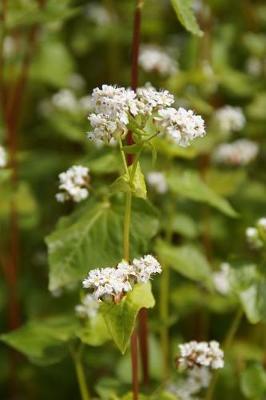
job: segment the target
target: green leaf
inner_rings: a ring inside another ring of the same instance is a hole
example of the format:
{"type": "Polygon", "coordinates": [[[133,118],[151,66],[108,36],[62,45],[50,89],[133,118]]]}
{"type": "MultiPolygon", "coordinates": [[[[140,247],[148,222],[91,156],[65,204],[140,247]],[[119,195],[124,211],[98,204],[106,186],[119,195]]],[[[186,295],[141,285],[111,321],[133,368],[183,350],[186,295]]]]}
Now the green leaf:
{"type": "Polygon", "coordinates": [[[156,245],[156,252],[163,264],[167,264],[182,275],[192,280],[200,282],[205,285],[212,287],[211,269],[209,264],[207,260],[204,256],[198,249],[191,245],[185,245],[176,247],[160,240],[156,245]]]}
{"type": "Polygon", "coordinates": [[[130,292],[123,298],[119,304],[103,304],[101,310],[103,314],[106,324],[113,339],[120,351],[124,354],[128,346],[131,335],[133,331],[137,315],[141,308],[151,308],[155,305],[155,301],[151,291],[151,287],[150,282],[146,284],[136,284],[131,292],[130,292]]]}
{"type": "MultiPolygon", "coordinates": [[[[146,185],[145,183],[145,179],[140,166],[140,164],[138,161],[134,174],[134,178],[132,182],[130,180],[130,176],[126,173],[125,173],[117,179],[116,180],[111,186],[111,192],[115,193],[122,192],[129,192],[131,191],[134,196],[141,198],[146,199],[147,195],[146,185]]],[[[129,167],[129,174],[132,174],[133,166],[133,165],[129,167]]]]}
{"type": "Polygon", "coordinates": [[[77,335],[81,340],[84,343],[88,345],[95,346],[100,346],[106,342],[107,341],[111,339],[104,320],[102,315],[99,313],[95,316],[96,317],[91,319],[78,331],[77,335]]]}
{"type": "MultiPolygon", "coordinates": [[[[172,231],[186,237],[190,239],[193,239],[197,237],[199,233],[198,225],[196,223],[191,217],[185,214],[177,213],[172,217],[172,221],[170,222],[171,228],[172,231]]],[[[170,226],[169,225],[169,221],[164,221],[165,229],[170,226]]]]}
{"type": "Polygon", "coordinates": [[[187,30],[193,34],[195,35],[202,36],[203,32],[200,29],[197,22],[192,9],[192,0],[171,0],[171,3],[177,15],[177,17],[179,21],[185,28],[187,30]]]}
{"type": "MultiPolygon", "coordinates": [[[[62,218],[54,232],[46,239],[48,246],[50,270],[49,273],[49,286],[50,290],[55,290],[61,287],[80,281],[87,274],[90,269],[97,267],[115,265],[122,259],[123,237],[124,203],[114,200],[111,202],[105,202],[98,204],[89,201],[84,208],[78,210],[69,217],[62,218]]],[[[146,251],[149,241],[157,232],[159,226],[157,218],[157,214],[153,207],[147,202],[141,199],[134,199],[132,203],[132,222],[130,235],[131,251],[132,257],[142,255],[146,251]]]]}
{"type": "Polygon", "coordinates": [[[75,337],[75,333],[79,326],[79,322],[75,317],[67,316],[62,316],[60,317],[54,317],[43,320],[37,320],[31,321],[22,327],[16,330],[0,336],[0,339],[7,344],[28,357],[34,363],[42,365],[47,365],[59,362],[67,353],[66,343],[75,337]]]}
{"type": "Polygon", "coordinates": [[[241,390],[244,396],[249,399],[262,399],[263,395],[266,391],[266,375],[265,371],[262,366],[256,363],[247,367],[246,371],[243,371],[240,377],[240,384],[241,390]]]}
{"type": "Polygon", "coordinates": [[[228,216],[236,218],[237,214],[227,200],[217,194],[209,187],[205,183],[196,172],[187,170],[185,171],[176,171],[168,175],[167,179],[170,189],[175,193],[186,198],[196,201],[206,203],[217,209],[222,212],[228,216]]]}
{"type": "Polygon", "coordinates": [[[266,321],[266,282],[265,277],[260,275],[257,268],[253,263],[248,265],[243,265],[237,268],[231,268],[230,273],[230,281],[232,289],[237,295],[245,313],[247,318],[251,324],[255,324],[261,321],[266,321]]]}

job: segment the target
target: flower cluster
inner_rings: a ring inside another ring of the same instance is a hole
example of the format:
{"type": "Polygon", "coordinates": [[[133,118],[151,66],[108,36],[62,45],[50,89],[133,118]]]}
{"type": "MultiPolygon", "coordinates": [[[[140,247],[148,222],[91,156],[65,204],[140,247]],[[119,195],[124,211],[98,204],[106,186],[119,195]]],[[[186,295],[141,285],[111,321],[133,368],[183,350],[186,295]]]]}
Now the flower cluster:
{"type": "Polygon", "coordinates": [[[223,295],[227,295],[229,293],[230,289],[230,283],[229,279],[230,269],[230,264],[229,264],[225,262],[221,264],[220,269],[219,271],[213,273],[213,281],[215,288],[219,293],[223,295]]]}
{"type": "Polygon", "coordinates": [[[224,354],[220,347],[219,343],[215,341],[205,342],[200,342],[192,341],[187,343],[179,345],[180,355],[177,361],[177,365],[184,368],[192,368],[196,366],[201,366],[208,367],[211,369],[216,369],[223,368],[224,364],[224,354]]]}
{"type": "Polygon", "coordinates": [[[87,198],[89,194],[88,187],[90,179],[89,174],[89,169],[86,167],[78,165],[74,165],[66,171],[59,174],[59,188],[60,192],[56,194],[56,200],[59,202],[64,202],[68,200],[72,200],[75,202],[79,202],[87,198]]]}
{"type": "Polygon", "coordinates": [[[147,255],[139,259],[134,259],[131,265],[124,260],[118,264],[116,268],[99,268],[90,271],[88,277],[83,282],[83,287],[92,290],[92,294],[95,299],[99,300],[119,302],[126,293],[132,290],[135,283],[147,283],[153,274],[160,273],[161,271],[161,267],[157,260],[152,255],[147,255]]]}
{"type": "Polygon", "coordinates": [[[1,145],[0,147],[0,168],[2,168],[6,166],[7,164],[7,155],[5,150],[1,145]]]}
{"type": "Polygon", "coordinates": [[[76,314],[81,318],[85,318],[92,319],[96,317],[99,308],[99,304],[92,295],[88,294],[86,295],[85,295],[81,302],[81,304],[78,304],[75,308],[76,314]]]}
{"type": "Polygon", "coordinates": [[[231,132],[240,131],[245,126],[246,120],[242,110],[240,107],[235,107],[228,105],[225,106],[217,110],[215,114],[215,118],[218,124],[221,131],[226,132],[231,132]]]}
{"type": "Polygon", "coordinates": [[[211,374],[208,368],[204,367],[199,367],[195,366],[194,368],[188,370],[186,378],[179,383],[174,385],[174,384],[168,387],[168,390],[180,400],[192,400],[197,398],[193,397],[198,394],[201,390],[205,389],[209,386],[211,379],[211,374]]]}
{"type": "Polygon", "coordinates": [[[250,246],[257,249],[262,247],[265,242],[266,244],[266,217],[261,217],[257,222],[256,227],[248,227],[246,230],[246,237],[248,242],[250,246]]]}
{"type": "Polygon", "coordinates": [[[177,62],[171,57],[162,49],[158,46],[154,45],[142,45],[140,51],[139,60],[139,64],[145,72],[156,72],[160,74],[165,76],[167,75],[171,75],[175,74],[178,70],[177,62]]]}
{"type": "Polygon", "coordinates": [[[130,123],[134,117],[134,124],[138,126],[139,131],[145,129],[147,118],[151,117],[158,134],[163,133],[180,146],[187,146],[194,138],[205,135],[204,122],[200,116],[195,115],[191,110],[186,110],[182,108],[176,109],[170,107],[174,102],[174,96],[165,90],[158,91],[151,86],[139,88],[136,93],[132,90],[113,86],[103,85],[101,89],[95,88],[92,93],[90,105],[92,111],[88,118],[92,129],[88,134],[88,138],[96,143],[102,142],[107,143],[114,143],[118,139],[123,139],[127,134],[130,123]]]}
{"type": "Polygon", "coordinates": [[[259,149],[257,143],[246,139],[239,139],[232,143],[227,143],[219,145],[214,152],[213,156],[213,160],[218,163],[220,163],[232,166],[243,166],[247,165],[255,159],[258,153],[259,149]]]}
{"type": "Polygon", "coordinates": [[[196,116],[192,110],[186,110],[181,107],[177,110],[174,108],[169,107],[169,108],[159,110],[158,115],[156,119],[158,125],[162,127],[165,131],[166,135],[170,138],[170,140],[183,147],[187,147],[191,141],[198,137],[201,137],[205,135],[205,130],[204,121],[201,116],[197,115],[196,116]]]}
{"type": "Polygon", "coordinates": [[[165,175],[161,172],[157,171],[153,171],[147,174],[147,181],[150,186],[154,189],[154,191],[160,194],[162,194],[166,193],[168,189],[168,185],[166,181],[165,175]]]}

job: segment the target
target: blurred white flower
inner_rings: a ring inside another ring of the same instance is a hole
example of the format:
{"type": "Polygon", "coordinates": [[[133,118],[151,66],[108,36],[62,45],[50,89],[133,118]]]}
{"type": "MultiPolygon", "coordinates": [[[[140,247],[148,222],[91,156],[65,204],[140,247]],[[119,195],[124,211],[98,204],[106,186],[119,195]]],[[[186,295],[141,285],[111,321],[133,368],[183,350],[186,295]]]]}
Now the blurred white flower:
{"type": "Polygon", "coordinates": [[[258,229],[254,227],[248,227],[246,230],[246,237],[247,241],[251,248],[258,249],[263,246],[263,243],[260,237],[260,234],[258,229]]]}
{"type": "Polygon", "coordinates": [[[6,166],[7,164],[7,154],[5,149],[3,148],[5,147],[0,146],[0,168],[2,168],[6,166]]]}
{"type": "Polygon", "coordinates": [[[213,273],[213,282],[216,290],[223,295],[227,295],[230,291],[230,283],[229,279],[230,269],[230,264],[224,262],[224,263],[221,264],[220,269],[219,271],[213,273]]]}
{"type": "Polygon", "coordinates": [[[99,306],[99,304],[97,300],[95,300],[95,297],[90,294],[86,294],[88,295],[85,295],[80,304],[75,307],[75,310],[78,316],[82,318],[86,318],[91,319],[95,318],[98,312],[99,306]]]}
{"type": "Polygon", "coordinates": [[[92,4],[87,5],[85,12],[86,17],[96,24],[100,26],[103,26],[111,23],[112,19],[110,14],[107,9],[103,6],[99,4],[95,3],[90,3],[92,4]]]}
{"type": "Polygon", "coordinates": [[[263,71],[263,65],[261,60],[257,57],[253,56],[253,57],[248,58],[246,62],[246,71],[251,75],[257,77],[261,75],[263,71]]]}
{"type": "Polygon", "coordinates": [[[51,101],[53,105],[54,106],[58,109],[62,111],[74,112],[77,110],[78,106],[78,102],[76,97],[72,91],[68,89],[63,89],[53,95],[51,101]]]}
{"type": "Polygon", "coordinates": [[[219,126],[220,130],[227,133],[232,132],[240,131],[244,127],[246,123],[246,119],[242,110],[240,107],[235,107],[228,105],[227,105],[215,111],[215,118],[219,126]]]}
{"type": "Polygon", "coordinates": [[[215,162],[229,165],[234,166],[243,166],[247,165],[255,159],[258,153],[259,149],[258,144],[254,142],[247,139],[239,139],[232,143],[227,143],[219,145],[215,150],[213,154],[213,159],[215,162]]]}
{"type": "Polygon", "coordinates": [[[139,61],[139,65],[147,72],[156,72],[162,75],[171,75],[175,74],[178,70],[177,62],[164,51],[161,47],[154,45],[143,45],[140,50],[139,61]]]}
{"type": "Polygon", "coordinates": [[[9,36],[7,36],[4,38],[3,45],[3,53],[4,57],[8,58],[14,56],[12,55],[16,54],[16,43],[13,37],[9,36]]]}
{"type": "Polygon", "coordinates": [[[181,107],[177,110],[174,108],[167,108],[159,110],[157,118],[156,116],[157,125],[163,128],[170,139],[175,143],[183,147],[187,147],[195,138],[204,136],[206,133],[204,125],[204,121],[201,116],[197,115],[196,116],[192,110],[186,110],[181,107]]]}
{"type": "Polygon", "coordinates": [[[209,368],[203,367],[194,366],[193,368],[187,370],[187,376],[180,382],[176,384],[172,384],[166,388],[180,400],[195,400],[199,398],[193,396],[196,395],[204,389],[205,389],[209,386],[211,379],[211,374],[209,368]]]}
{"type": "Polygon", "coordinates": [[[147,181],[148,183],[157,193],[162,194],[166,193],[168,190],[168,185],[165,176],[162,172],[156,171],[151,171],[151,172],[147,174],[147,181]]]}
{"type": "Polygon", "coordinates": [[[59,173],[59,188],[60,192],[56,194],[56,198],[58,202],[64,202],[68,200],[72,200],[75,202],[79,202],[87,198],[89,194],[88,185],[90,180],[89,173],[89,169],[80,165],[76,166],[74,165],[65,172],[59,173]]]}
{"type": "Polygon", "coordinates": [[[261,229],[266,230],[266,217],[263,217],[259,219],[257,223],[259,228],[263,228],[261,229]]]}
{"type": "Polygon", "coordinates": [[[224,354],[220,347],[219,343],[216,341],[204,342],[200,342],[192,341],[187,343],[179,345],[180,355],[177,361],[178,366],[185,368],[192,368],[195,366],[201,366],[208,367],[212,369],[216,369],[223,368],[224,364],[224,354]]]}

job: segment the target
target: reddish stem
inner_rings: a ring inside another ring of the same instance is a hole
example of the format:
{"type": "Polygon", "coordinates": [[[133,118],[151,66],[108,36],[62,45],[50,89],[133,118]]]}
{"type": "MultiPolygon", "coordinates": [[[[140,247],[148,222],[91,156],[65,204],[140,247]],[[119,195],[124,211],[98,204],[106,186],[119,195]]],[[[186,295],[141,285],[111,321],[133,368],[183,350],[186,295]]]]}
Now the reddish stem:
{"type": "MultiPolygon", "coordinates": [[[[138,63],[140,42],[141,26],[142,8],[143,4],[143,0],[136,0],[136,7],[134,17],[134,23],[132,43],[131,75],[131,88],[136,92],[138,85],[138,63]]],[[[146,309],[142,309],[139,313],[139,338],[141,358],[143,381],[144,384],[148,384],[149,378],[148,350],[148,314],[146,309]]],[[[133,163],[134,158],[133,154],[127,154],[127,164],[130,165],[133,163]]],[[[127,144],[130,145],[134,143],[131,131],[127,136],[127,144]]]]}
{"type": "Polygon", "coordinates": [[[138,374],[138,338],[137,333],[134,329],[134,331],[131,336],[131,357],[132,377],[132,384],[133,396],[133,400],[138,400],[139,387],[138,374]]]}

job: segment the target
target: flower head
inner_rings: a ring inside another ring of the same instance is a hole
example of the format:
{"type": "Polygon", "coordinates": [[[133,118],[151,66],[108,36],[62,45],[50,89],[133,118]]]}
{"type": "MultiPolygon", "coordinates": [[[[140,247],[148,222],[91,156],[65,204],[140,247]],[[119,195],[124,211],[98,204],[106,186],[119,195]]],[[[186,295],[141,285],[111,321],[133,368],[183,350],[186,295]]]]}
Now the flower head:
{"type": "Polygon", "coordinates": [[[69,89],[63,89],[53,95],[51,101],[54,106],[58,109],[62,111],[75,112],[78,106],[78,102],[76,97],[73,92],[69,89]]]}
{"type": "Polygon", "coordinates": [[[87,198],[89,194],[88,189],[89,179],[90,181],[89,172],[89,168],[78,165],[77,166],[73,166],[66,171],[59,174],[59,188],[60,192],[56,194],[56,198],[58,202],[64,202],[68,200],[72,200],[75,202],[79,202],[87,198]]]}
{"type": "Polygon", "coordinates": [[[156,72],[162,75],[172,75],[176,73],[178,69],[176,61],[167,54],[163,49],[158,46],[154,45],[143,45],[140,50],[139,61],[139,65],[147,72],[156,72]]]}
{"type": "Polygon", "coordinates": [[[219,145],[214,152],[213,159],[215,162],[233,166],[243,166],[247,165],[255,159],[258,153],[259,149],[257,143],[246,139],[239,139],[232,143],[227,143],[219,145]]]}
{"type": "Polygon", "coordinates": [[[7,154],[5,150],[1,145],[0,147],[0,168],[2,168],[6,166],[7,164],[7,154]]]}
{"type": "Polygon", "coordinates": [[[156,259],[156,258],[151,255],[147,255],[139,259],[135,258],[132,263],[136,276],[137,283],[138,282],[145,283],[149,281],[152,276],[152,275],[163,272],[160,264],[156,259]]]}
{"type": "Polygon", "coordinates": [[[157,118],[156,116],[157,125],[162,128],[170,139],[172,141],[183,147],[187,147],[191,141],[198,137],[204,136],[206,132],[205,133],[204,121],[201,116],[197,115],[196,116],[192,110],[186,110],[181,107],[177,110],[174,108],[169,107],[164,109],[159,110],[157,118]]]}
{"type": "Polygon", "coordinates": [[[79,317],[84,318],[92,319],[96,317],[99,308],[99,304],[98,301],[90,294],[86,294],[88,295],[85,295],[81,302],[81,304],[78,304],[75,308],[76,313],[79,317]]]}
{"type": "Polygon", "coordinates": [[[240,107],[235,107],[228,105],[225,106],[217,110],[215,114],[215,118],[217,122],[219,125],[221,131],[226,132],[233,132],[240,131],[245,126],[246,120],[242,110],[240,107]]]}
{"type": "Polygon", "coordinates": [[[201,366],[208,367],[212,369],[216,369],[223,368],[224,364],[224,354],[220,347],[219,343],[215,341],[205,342],[200,342],[192,341],[187,343],[179,345],[180,355],[177,361],[178,366],[186,368],[192,368],[195,366],[201,366]]]}
{"type": "Polygon", "coordinates": [[[224,262],[225,263],[222,263],[219,271],[213,273],[213,282],[216,290],[223,295],[227,295],[229,293],[230,289],[230,283],[229,278],[230,270],[230,266],[229,264],[224,262]]]}

